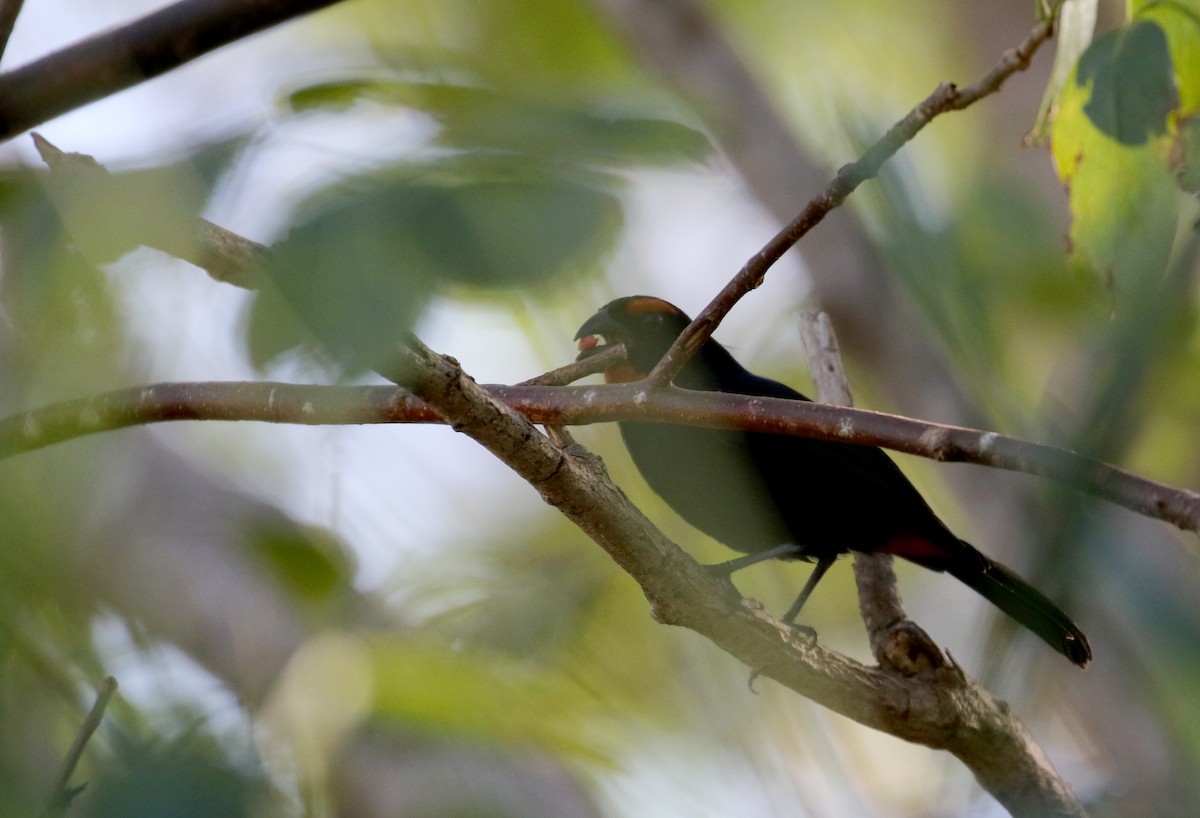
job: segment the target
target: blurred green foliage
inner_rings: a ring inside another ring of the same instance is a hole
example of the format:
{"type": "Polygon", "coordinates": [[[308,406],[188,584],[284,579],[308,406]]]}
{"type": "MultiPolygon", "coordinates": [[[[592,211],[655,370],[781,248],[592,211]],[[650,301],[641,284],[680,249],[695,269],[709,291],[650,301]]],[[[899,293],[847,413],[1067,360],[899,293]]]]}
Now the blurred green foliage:
{"type": "Polygon", "coordinates": [[[239,818],[243,816],[265,816],[285,813],[269,807],[270,791],[261,775],[254,776],[229,765],[222,748],[202,736],[186,735],[170,743],[152,742],[121,747],[109,763],[85,789],[87,797],[79,799],[81,808],[71,812],[87,818],[131,818],[135,816],[172,816],[176,818],[239,818]]]}
{"type": "Polygon", "coordinates": [[[250,342],[254,359],[261,363],[304,340],[293,336],[297,329],[308,330],[341,363],[355,369],[385,368],[433,292],[456,284],[489,288],[563,286],[567,273],[584,271],[612,241],[621,216],[618,201],[596,184],[549,174],[522,157],[458,157],[417,168],[409,179],[371,180],[367,189],[323,194],[314,211],[274,249],[267,269],[272,286],[257,300],[250,324],[250,342]]]}
{"type": "Polygon", "coordinates": [[[384,367],[432,294],[455,286],[495,291],[517,288],[533,293],[560,292],[597,267],[614,243],[622,223],[620,168],[685,164],[703,159],[710,149],[706,137],[679,122],[631,115],[566,102],[544,103],[508,91],[457,85],[376,79],[350,79],[309,86],[289,95],[290,108],[297,113],[342,110],[367,101],[379,106],[424,111],[440,126],[424,156],[350,182],[335,181],[314,193],[286,240],[277,246],[268,270],[273,286],[260,295],[250,322],[250,348],[255,361],[262,364],[311,337],[349,371],[384,367]]]}

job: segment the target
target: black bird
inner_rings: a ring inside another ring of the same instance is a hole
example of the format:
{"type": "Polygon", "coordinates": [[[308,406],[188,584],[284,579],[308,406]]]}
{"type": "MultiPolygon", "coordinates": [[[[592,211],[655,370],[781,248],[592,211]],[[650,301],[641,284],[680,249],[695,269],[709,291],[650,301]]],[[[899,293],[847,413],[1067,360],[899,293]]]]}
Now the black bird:
{"type": "MultiPolygon", "coordinates": [[[[636,466],[652,489],[689,523],[730,548],[748,555],[721,565],[731,571],[770,557],[816,561],[811,577],[785,618],[790,622],[836,557],[848,551],[891,553],[934,571],[946,572],[965,583],[1081,668],[1087,665],[1092,655],[1086,635],[1054,603],[1011,571],[952,534],[892,460],[880,448],[787,436],[656,423],[620,421],[621,436],[636,466]]],[[[582,359],[615,344],[625,344],[628,360],[605,371],[607,382],[627,382],[645,377],[690,322],[689,317],[671,303],[646,295],[613,300],[583,324],[576,336],[582,359]]],[[[710,338],[674,379],[681,388],[805,401],[809,399],[784,384],[754,374],[742,367],[722,345],[710,338]]]]}

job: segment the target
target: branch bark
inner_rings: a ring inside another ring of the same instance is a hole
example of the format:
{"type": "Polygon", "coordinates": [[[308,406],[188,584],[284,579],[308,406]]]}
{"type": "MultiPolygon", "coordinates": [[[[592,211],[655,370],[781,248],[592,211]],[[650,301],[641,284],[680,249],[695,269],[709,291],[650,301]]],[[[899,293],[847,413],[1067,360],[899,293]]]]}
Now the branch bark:
{"type": "MultiPolygon", "coordinates": [[[[875,411],[775,399],[688,391],[673,387],[651,390],[636,384],[595,386],[483,386],[492,397],[536,424],[570,425],[639,420],[758,431],[877,446],[945,462],[968,462],[1046,477],[1184,530],[1200,533],[1200,492],[1164,485],[1067,450],[992,432],[910,419],[875,411]]],[[[320,386],[267,382],[156,383],[54,404],[0,418],[0,459],[92,434],[151,423],[185,420],[256,421],[316,425],[440,422],[438,415],[414,395],[386,386],[320,386]]]]}
{"type": "Polygon", "coordinates": [[[23,0],[0,0],[0,57],[4,54],[17,19],[23,6],[23,0]]]}
{"type": "Polygon", "coordinates": [[[1003,53],[994,67],[983,78],[961,90],[954,83],[943,83],[904,117],[896,123],[857,160],[839,169],[834,179],[762,248],[752,257],[696,317],[650,374],[650,379],[657,383],[669,383],[694,353],[708,340],[727,314],[740,299],[760,285],[771,266],[864,182],[874,178],[887,161],[936,117],[949,111],[960,110],[997,91],[1010,76],[1028,67],[1032,56],[1040,46],[1052,37],[1057,13],[1037,24],[1020,45],[1003,53]]]}
{"type": "Polygon", "coordinates": [[[7,139],[76,108],[165,73],[211,51],[292,18],[332,5],[339,0],[182,0],[127,25],[94,36],[20,68],[0,74],[0,140],[7,139]]]}

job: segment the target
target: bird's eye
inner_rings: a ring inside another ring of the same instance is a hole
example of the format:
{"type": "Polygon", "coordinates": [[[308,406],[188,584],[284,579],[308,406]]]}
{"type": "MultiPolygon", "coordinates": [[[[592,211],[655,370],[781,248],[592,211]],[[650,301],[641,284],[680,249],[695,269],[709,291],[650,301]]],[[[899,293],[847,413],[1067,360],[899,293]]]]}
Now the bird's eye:
{"type": "Polygon", "coordinates": [[[580,351],[589,351],[607,345],[607,340],[603,335],[597,334],[593,334],[582,337],[577,344],[580,351]]]}

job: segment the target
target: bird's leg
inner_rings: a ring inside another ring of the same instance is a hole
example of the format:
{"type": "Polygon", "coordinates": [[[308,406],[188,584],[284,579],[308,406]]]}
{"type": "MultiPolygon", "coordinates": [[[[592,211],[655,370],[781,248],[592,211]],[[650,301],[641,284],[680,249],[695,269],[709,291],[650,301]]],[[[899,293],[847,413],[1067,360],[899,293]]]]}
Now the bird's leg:
{"type": "Polygon", "coordinates": [[[802,556],[804,550],[799,546],[792,544],[783,544],[767,550],[751,554],[720,563],[702,566],[707,573],[718,578],[729,578],[734,572],[766,560],[780,558],[798,558],[802,556]]]}
{"type": "MultiPolygon", "coordinates": [[[[797,625],[793,621],[798,614],[820,580],[836,560],[834,556],[826,556],[818,559],[810,576],[796,599],[781,619],[785,623],[802,632],[815,643],[816,639],[816,633],[814,629],[805,625],[797,625]]],[[[753,670],[750,675],[748,682],[751,692],[755,692],[754,684],[761,671],[753,670]]],[[[778,547],[771,551],[779,551],[778,547]]]]}
{"type": "Polygon", "coordinates": [[[793,624],[796,618],[817,584],[835,561],[835,556],[825,556],[819,558],[813,570],[798,596],[782,618],[783,623],[793,624]]]}

